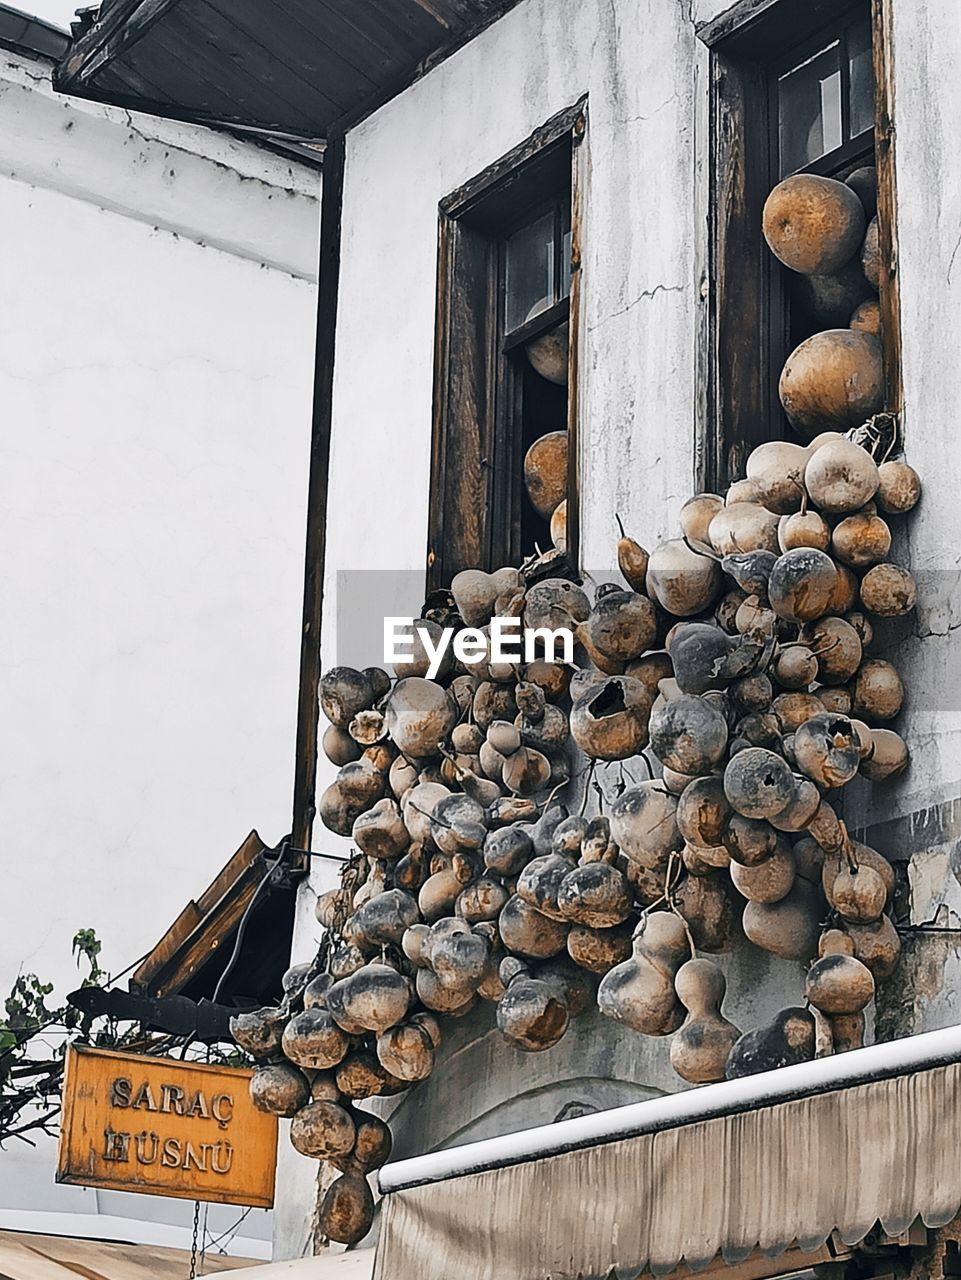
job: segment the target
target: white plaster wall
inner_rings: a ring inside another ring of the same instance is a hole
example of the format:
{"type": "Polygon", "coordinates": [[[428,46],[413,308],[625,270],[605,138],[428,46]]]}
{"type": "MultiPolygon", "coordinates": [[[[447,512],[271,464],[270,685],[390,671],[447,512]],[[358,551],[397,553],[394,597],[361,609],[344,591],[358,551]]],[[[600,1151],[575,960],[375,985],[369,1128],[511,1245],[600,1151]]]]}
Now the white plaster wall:
{"type": "MultiPolygon", "coordinates": [[[[585,564],[609,568],[618,509],[647,546],[668,533],[691,486],[696,435],[695,370],[707,233],[705,197],[708,155],[707,56],[693,29],[735,7],[727,0],[528,0],[351,134],[348,147],[328,543],[329,620],[336,616],[336,574],[348,569],[421,570],[424,560],[428,498],[438,200],[519,142],[551,115],[588,93],[589,115],[581,369],[585,564]]],[[[961,925],[959,866],[961,767],[957,736],[961,662],[950,630],[958,624],[961,468],[952,436],[959,397],[955,336],[961,319],[961,186],[954,142],[961,128],[961,99],[946,90],[961,54],[961,23],[954,0],[930,0],[906,8],[894,1],[900,258],[908,453],[928,486],[899,554],[921,573],[923,598],[914,638],[895,627],[880,640],[908,677],[911,697],[900,724],[915,757],[910,774],[884,792],[865,788],[850,809],[889,855],[909,857],[914,920],[929,919],[942,901],[951,908],[943,923],[961,925]]],[[[403,1151],[517,1121],[510,1103],[529,1088],[544,1102],[549,1080],[572,1082],[588,1061],[598,1077],[641,1088],[680,1087],[663,1068],[660,1045],[611,1043],[589,1022],[533,1065],[504,1054],[479,1020],[454,1030],[448,1070],[399,1103],[395,1124],[403,1151]]],[[[960,1017],[957,939],[918,946],[905,972],[905,1007],[886,1012],[888,1034],[941,1025],[960,1017]]],[[[746,1028],[800,995],[800,966],[780,965],[747,972],[737,957],[726,1011],[746,1028]]],[[[323,638],[325,665],[353,661],[328,625],[323,638]]],[[[332,851],[346,844],[317,826],[314,844],[332,851]]],[[[307,952],[317,929],[305,908],[300,941],[307,952]]],[[[420,604],[415,587],[405,585],[411,609],[420,604]]],[[[321,764],[320,787],[335,772],[321,764]]]]}
{"type": "MultiPolygon", "coordinates": [[[[961,928],[961,626],[961,454],[958,449],[957,407],[961,399],[961,376],[954,339],[961,321],[961,172],[956,141],[961,127],[961,103],[953,71],[961,58],[961,14],[953,0],[931,0],[907,7],[894,2],[892,36],[895,78],[897,210],[904,386],[904,429],[908,457],[925,483],[921,504],[910,518],[896,552],[919,576],[919,608],[910,622],[890,630],[891,658],[907,676],[908,694],[902,725],[913,755],[909,772],[891,787],[864,798],[862,812],[893,854],[914,855],[909,872],[911,918],[916,922],[936,920],[941,927],[961,928]]],[[[909,947],[911,984],[905,992],[907,1029],[924,1030],[961,1020],[961,939],[957,934],[930,938],[909,947]]]]}
{"type": "MultiPolygon", "coordinates": [[[[57,982],[57,999],[78,982],[69,944],[78,927],[93,927],[103,941],[102,961],[115,973],[139,958],[219,871],[253,826],[271,843],[289,830],[298,675],[314,332],[318,173],[208,132],[58,99],[49,88],[49,66],[3,54],[0,61],[0,540],[3,551],[3,622],[0,628],[0,822],[5,876],[0,908],[0,996],[22,967],[57,982]]],[[[35,1152],[15,1144],[0,1154],[0,1225],[189,1245],[190,1203],[54,1187],[52,1143],[35,1152]]],[[[269,1254],[270,1216],[255,1210],[240,1231],[255,1252],[269,1254]]],[[[210,1230],[223,1231],[240,1211],[210,1207],[210,1230]]]]}

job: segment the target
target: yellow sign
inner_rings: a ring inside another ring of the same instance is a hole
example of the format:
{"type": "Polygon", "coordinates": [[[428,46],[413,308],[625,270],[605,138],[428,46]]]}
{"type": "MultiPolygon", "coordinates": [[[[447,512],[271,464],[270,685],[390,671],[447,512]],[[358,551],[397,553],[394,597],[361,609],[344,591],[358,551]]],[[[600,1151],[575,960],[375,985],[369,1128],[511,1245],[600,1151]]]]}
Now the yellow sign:
{"type": "Polygon", "coordinates": [[[254,1108],[247,1089],[251,1071],[77,1046],[68,1050],[63,1090],[63,1118],[59,1147],[57,1182],[268,1208],[273,1202],[276,1157],[277,1119],[254,1108]]]}

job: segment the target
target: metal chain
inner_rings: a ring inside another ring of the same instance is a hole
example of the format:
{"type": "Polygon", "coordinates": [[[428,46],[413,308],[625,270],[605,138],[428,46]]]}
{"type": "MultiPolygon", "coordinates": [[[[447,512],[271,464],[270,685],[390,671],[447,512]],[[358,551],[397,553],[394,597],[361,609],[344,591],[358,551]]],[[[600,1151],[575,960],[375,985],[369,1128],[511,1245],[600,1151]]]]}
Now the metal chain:
{"type": "Polygon", "coordinates": [[[188,1280],[195,1280],[197,1272],[198,1233],[200,1208],[200,1202],[198,1199],[194,1204],[193,1229],[190,1264],[188,1280]]]}

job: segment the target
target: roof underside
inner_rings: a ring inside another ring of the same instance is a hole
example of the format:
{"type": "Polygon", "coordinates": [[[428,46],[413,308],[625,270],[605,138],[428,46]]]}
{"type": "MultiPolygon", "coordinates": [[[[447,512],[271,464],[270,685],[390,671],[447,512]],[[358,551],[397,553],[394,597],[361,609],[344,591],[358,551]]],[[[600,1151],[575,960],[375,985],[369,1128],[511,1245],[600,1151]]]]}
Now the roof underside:
{"type": "Polygon", "coordinates": [[[97,20],[76,41],[58,70],[57,87],[63,91],[158,114],[261,130],[277,135],[316,140],[361,118],[514,4],[518,0],[104,0],[97,20]]]}

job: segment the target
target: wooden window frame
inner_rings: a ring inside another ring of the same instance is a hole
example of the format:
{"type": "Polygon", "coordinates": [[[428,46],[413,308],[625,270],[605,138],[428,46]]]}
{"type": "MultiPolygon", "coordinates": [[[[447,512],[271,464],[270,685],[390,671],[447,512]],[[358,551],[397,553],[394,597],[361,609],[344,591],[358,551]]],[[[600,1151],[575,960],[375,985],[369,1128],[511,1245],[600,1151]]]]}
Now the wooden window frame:
{"type": "Polygon", "coordinates": [[[568,484],[567,565],[577,565],[579,478],[577,355],[581,281],[581,215],[585,174],[586,98],[552,118],[517,147],[439,203],[438,264],[430,498],[427,561],[427,593],[447,586],[458,570],[477,567],[491,569],[517,561],[520,547],[520,503],[523,490],[523,457],[519,435],[513,427],[519,387],[503,355],[568,317],[570,328],[568,379],[568,484]],[[512,209],[528,214],[532,207],[520,191],[540,174],[553,175],[565,161],[568,147],[571,178],[571,295],[502,338],[503,228],[510,223],[512,209]]]}
{"type": "MultiPolygon", "coordinates": [[[[824,39],[831,28],[844,28],[865,5],[834,0],[743,0],[718,19],[699,28],[697,34],[710,51],[710,115],[709,272],[712,283],[708,305],[709,350],[704,422],[696,479],[699,489],[721,491],[742,472],[750,449],[773,436],[772,427],[785,421],[777,390],[778,375],[790,348],[782,271],[764,244],[760,228],[763,203],[778,173],[776,110],[770,79],[789,50],[824,39]]],[[[892,112],[893,107],[889,0],[869,0],[875,87],[874,144],[882,259],[888,266],[882,274],[880,296],[886,380],[886,410],[895,414],[901,409],[900,312],[898,297],[892,112]]],[[[844,147],[824,158],[836,164],[844,147]]],[[[816,172],[825,166],[816,160],[806,171],[816,172]]],[[[849,145],[852,160],[864,150],[849,145]]]]}

